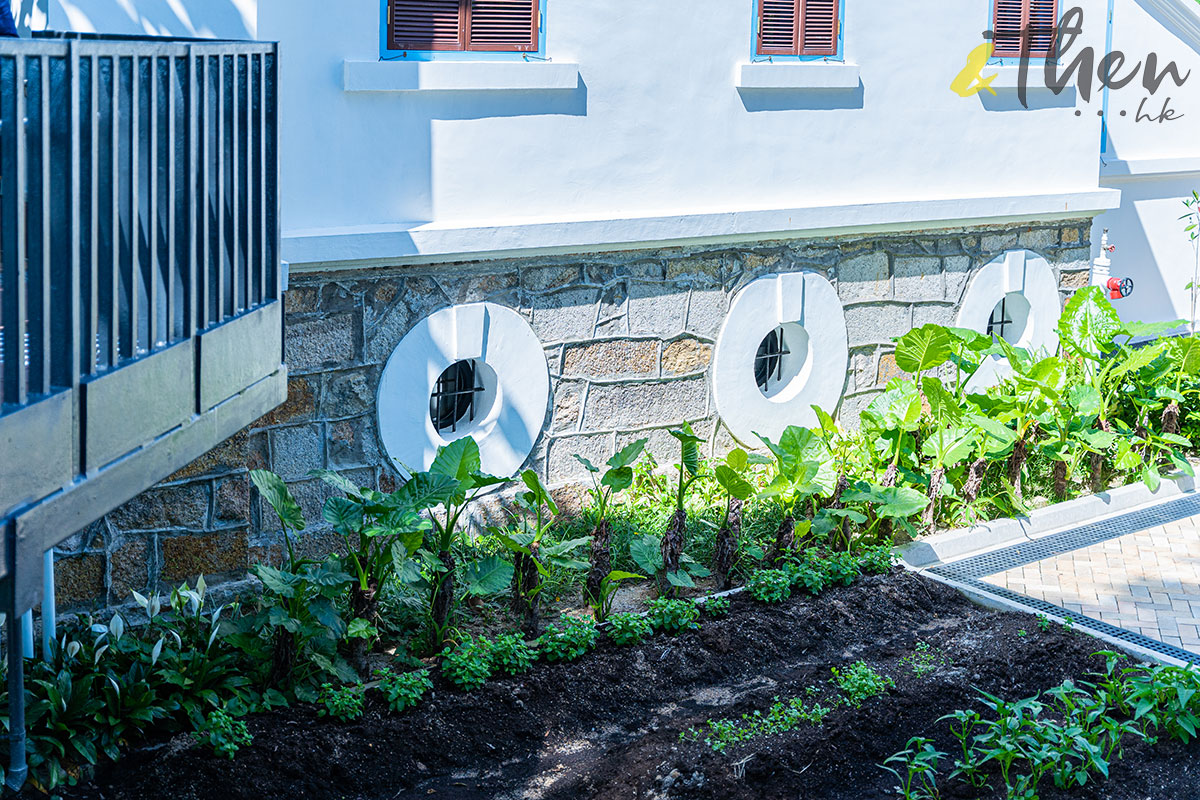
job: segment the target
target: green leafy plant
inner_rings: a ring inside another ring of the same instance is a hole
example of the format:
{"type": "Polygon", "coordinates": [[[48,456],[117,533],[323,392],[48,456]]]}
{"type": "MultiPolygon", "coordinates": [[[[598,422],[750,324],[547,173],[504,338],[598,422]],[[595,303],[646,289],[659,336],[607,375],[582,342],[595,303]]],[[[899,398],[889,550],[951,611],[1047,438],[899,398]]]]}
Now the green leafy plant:
{"type": "Polygon", "coordinates": [[[647,619],[654,630],[676,635],[686,631],[699,629],[699,611],[695,603],[689,600],[678,599],[658,598],[647,603],[647,619]]]}
{"type": "Polygon", "coordinates": [[[936,749],[932,740],[921,737],[914,737],[907,742],[906,749],[888,758],[881,767],[895,776],[900,782],[895,788],[897,795],[907,800],[937,800],[941,797],[937,784],[937,771],[941,761],[947,754],[936,749]],[[887,766],[894,763],[897,767],[887,766]]]}
{"type": "Polygon", "coordinates": [[[519,634],[508,633],[497,636],[493,641],[490,648],[491,666],[494,671],[510,675],[522,674],[528,671],[537,657],[537,652],[535,648],[530,646],[519,634]]]}
{"type": "Polygon", "coordinates": [[[822,725],[825,717],[833,710],[832,706],[822,705],[818,691],[811,691],[816,687],[810,687],[807,698],[792,698],[783,702],[777,696],[765,713],[757,710],[735,719],[726,718],[706,721],[702,729],[693,728],[680,733],[681,741],[697,741],[702,739],[714,752],[721,753],[731,746],[742,745],[762,737],[785,733],[804,725],[822,725]]]}
{"type": "Polygon", "coordinates": [[[699,477],[701,468],[699,446],[703,440],[695,434],[689,423],[685,422],[680,428],[668,432],[681,443],[681,461],[676,465],[678,473],[675,509],[660,544],[662,568],[659,574],[659,596],[676,596],[678,588],[695,586],[691,576],[700,571],[709,572],[698,565],[685,572],[682,563],[687,522],[685,499],[688,489],[699,477]]]}
{"type": "Polygon", "coordinates": [[[387,667],[376,672],[380,680],[379,689],[386,697],[389,708],[394,712],[399,713],[416,706],[428,691],[432,689],[429,670],[421,669],[403,673],[397,673],[387,667]]]}
{"type": "Polygon", "coordinates": [[[752,574],[746,584],[746,590],[757,601],[770,604],[780,603],[789,598],[791,591],[791,581],[786,571],[771,569],[761,569],[752,574]]]}
{"type": "Polygon", "coordinates": [[[640,574],[616,570],[612,570],[599,583],[596,595],[591,595],[589,601],[595,621],[601,622],[608,618],[615,595],[620,583],[624,581],[641,579],[646,577],[640,574]]]}
{"type": "Polygon", "coordinates": [[[331,684],[327,683],[322,685],[319,699],[322,706],[318,713],[319,716],[330,716],[344,722],[360,718],[364,711],[364,690],[362,684],[357,684],[335,687],[331,684]]]}
{"type": "Polygon", "coordinates": [[[692,588],[696,586],[694,579],[707,577],[712,573],[686,553],[681,553],[679,557],[680,568],[672,572],[667,572],[665,568],[662,539],[652,534],[640,534],[631,539],[629,550],[632,560],[648,575],[657,576],[660,593],[667,591],[661,587],[665,584],[673,588],[692,588]]]}
{"type": "Polygon", "coordinates": [[[203,723],[192,735],[197,743],[210,749],[215,755],[232,760],[240,748],[251,745],[253,739],[244,720],[238,719],[223,709],[214,709],[205,716],[203,723]]]}
{"type": "Polygon", "coordinates": [[[598,637],[597,627],[593,621],[577,617],[566,617],[562,630],[555,624],[548,625],[540,640],[539,649],[543,657],[548,661],[552,662],[576,660],[590,650],[594,648],[598,637]]]}
{"type": "Polygon", "coordinates": [[[831,456],[825,443],[810,430],[789,425],[776,442],[758,435],[776,457],[775,473],[770,483],[758,495],[764,498],[775,498],[783,510],[783,519],[777,531],[775,544],[769,557],[772,562],[788,555],[806,538],[812,524],[810,519],[802,519],[804,503],[812,501],[815,514],[815,497],[831,495],[836,479],[833,469],[831,456]]]}
{"type": "Polygon", "coordinates": [[[910,668],[914,677],[921,679],[933,674],[941,667],[949,664],[949,659],[939,650],[934,648],[926,642],[920,640],[914,648],[914,652],[901,659],[901,664],[910,668]]]}
{"type": "Polygon", "coordinates": [[[491,644],[485,637],[472,638],[466,635],[456,647],[446,647],[441,654],[441,670],[444,677],[458,688],[469,691],[480,688],[493,674],[491,644]]]}
{"type": "MultiPolygon", "coordinates": [[[[585,596],[593,607],[607,611],[601,592],[601,585],[613,572],[612,566],[610,514],[613,497],[628,488],[632,483],[634,474],[632,466],[641,455],[648,439],[642,438],[627,445],[606,462],[607,469],[603,472],[588,459],[578,454],[574,456],[588,472],[593,485],[589,492],[592,502],[588,512],[593,524],[590,557],[590,566],[585,585],[585,596]]],[[[596,619],[603,620],[603,613],[596,619]]]]}
{"type": "Polygon", "coordinates": [[[731,576],[740,547],[743,505],[756,494],[756,487],[745,476],[752,459],[743,449],[735,448],[726,457],[724,461],[715,467],[714,476],[725,495],[725,505],[721,525],[717,534],[711,571],[715,577],[717,589],[727,590],[731,584],[731,576]]]}
{"type": "Polygon", "coordinates": [[[896,688],[893,679],[881,674],[862,661],[858,661],[843,669],[831,668],[833,676],[831,680],[840,690],[848,703],[858,708],[867,700],[886,693],[889,689],[896,688]]]}
{"type": "Polygon", "coordinates": [[[710,616],[717,618],[728,616],[731,610],[731,603],[728,597],[722,596],[714,596],[708,598],[703,605],[703,611],[710,616]]]}
{"type": "Polygon", "coordinates": [[[639,644],[651,635],[653,631],[651,623],[644,615],[626,612],[612,614],[609,618],[608,623],[607,636],[617,645],[630,645],[639,644]]]}

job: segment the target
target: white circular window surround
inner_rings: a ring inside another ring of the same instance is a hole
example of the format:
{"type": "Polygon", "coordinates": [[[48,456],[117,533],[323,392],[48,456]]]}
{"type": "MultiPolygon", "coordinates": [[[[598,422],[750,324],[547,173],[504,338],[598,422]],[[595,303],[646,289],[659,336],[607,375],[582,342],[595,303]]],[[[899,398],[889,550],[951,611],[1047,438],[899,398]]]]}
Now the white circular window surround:
{"type": "Polygon", "coordinates": [[[849,354],[844,310],[832,284],[820,274],[809,272],[768,275],[751,282],[736,295],[719,334],[712,367],[713,392],[718,413],[735,438],[748,445],[759,446],[756,432],[776,439],[788,425],[810,426],[817,424],[813,404],[833,414],[844,387],[849,354]]]}
{"type": "MultiPolygon", "coordinates": [[[[1035,352],[1054,353],[1058,346],[1057,326],[1061,311],[1060,295],[1053,271],[1045,259],[1032,251],[1018,250],[1005,253],[984,266],[972,280],[958,315],[957,325],[1004,339],[1015,346],[1035,352]]],[[[991,355],[967,384],[967,390],[981,390],[996,383],[1012,372],[1005,358],[991,355]]]]}
{"type": "Polygon", "coordinates": [[[483,472],[503,476],[514,475],[527,459],[544,423],[550,394],[549,372],[542,345],[527,321],[511,309],[489,302],[448,307],[423,319],[407,333],[389,357],[378,385],[377,410],[380,439],[390,460],[403,475],[428,469],[439,448],[463,436],[472,436],[479,445],[483,472]]]}

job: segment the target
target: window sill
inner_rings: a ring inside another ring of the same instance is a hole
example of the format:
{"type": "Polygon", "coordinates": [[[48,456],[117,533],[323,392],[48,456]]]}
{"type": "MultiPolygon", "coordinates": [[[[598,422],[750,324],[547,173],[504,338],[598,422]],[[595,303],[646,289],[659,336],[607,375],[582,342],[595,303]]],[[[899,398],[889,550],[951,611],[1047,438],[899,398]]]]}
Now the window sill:
{"type": "Polygon", "coordinates": [[[856,90],[860,84],[860,68],[856,65],[826,62],[800,63],[750,63],[741,65],[737,88],[751,90],[856,90]]]}
{"type": "MultiPolygon", "coordinates": [[[[1019,88],[1021,68],[1017,66],[1001,66],[999,67],[985,67],[983,71],[985,75],[994,72],[997,76],[991,85],[995,89],[1001,91],[1015,91],[1019,88]]],[[[1044,61],[1030,61],[1027,77],[1027,92],[1032,93],[1043,93],[1052,94],[1053,92],[1046,84],[1044,74],[1044,61]]],[[[1073,81],[1063,88],[1063,93],[1074,96],[1075,87],[1073,81]]]]}
{"type": "Polygon", "coordinates": [[[354,61],[346,60],[344,64],[344,91],[352,93],[441,92],[466,91],[536,91],[573,90],[578,87],[580,65],[571,63],[533,62],[506,62],[484,61],[478,62],[354,61]]]}

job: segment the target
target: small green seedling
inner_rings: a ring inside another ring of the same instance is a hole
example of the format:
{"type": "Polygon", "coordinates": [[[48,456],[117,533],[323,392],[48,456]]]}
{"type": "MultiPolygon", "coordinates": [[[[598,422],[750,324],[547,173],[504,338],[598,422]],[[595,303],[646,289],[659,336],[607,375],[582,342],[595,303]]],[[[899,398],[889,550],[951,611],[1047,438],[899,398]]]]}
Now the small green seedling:
{"type": "Polygon", "coordinates": [[[717,597],[711,597],[705,601],[703,608],[704,612],[712,617],[717,618],[728,616],[731,609],[731,603],[728,597],[722,596],[717,597]]]}
{"type": "Polygon", "coordinates": [[[1037,624],[1042,632],[1048,632],[1052,624],[1049,618],[1043,614],[1037,614],[1037,624]]]}
{"type": "Polygon", "coordinates": [[[318,716],[331,716],[344,722],[356,719],[362,716],[364,708],[364,690],[361,684],[348,685],[336,688],[331,684],[327,683],[322,685],[319,700],[323,707],[318,713],[318,716]]]}
{"type": "Polygon", "coordinates": [[[398,713],[417,705],[426,692],[432,688],[429,671],[424,669],[398,674],[387,667],[376,672],[380,679],[379,687],[386,697],[391,710],[398,713]]]}
{"type": "Polygon", "coordinates": [[[209,747],[217,756],[232,759],[240,748],[251,744],[252,738],[244,721],[233,717],[226,710],[217,708],[211,711],[205,718],[200,728],[191,734],[198,744],[209,747]]]}

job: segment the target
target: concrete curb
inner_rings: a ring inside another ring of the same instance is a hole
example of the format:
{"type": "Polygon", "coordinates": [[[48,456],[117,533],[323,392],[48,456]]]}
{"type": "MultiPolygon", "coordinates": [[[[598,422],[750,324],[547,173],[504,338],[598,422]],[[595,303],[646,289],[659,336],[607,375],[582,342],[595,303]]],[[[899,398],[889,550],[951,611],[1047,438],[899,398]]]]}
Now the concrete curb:
{"type": "Polygon", "coordinates": [[[1152,492],[1142,483],[1131,484],[1100,493],[1056,504],[1032,511],[1028,517],[995,520],[926,537],[898,548],[904,562],[909,566],[921,568],[934,566],[1024,541],[1030,541],[1067,529],[1093,523],[1149,505],[1153,505],[1196,491],[1198,487],[1197,479],[1183,474],[1177,474],[1164,479],[1157,492],[1152,492]]]}

